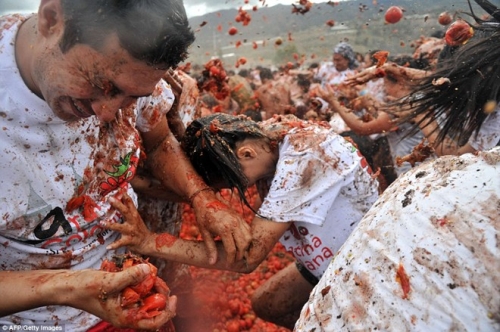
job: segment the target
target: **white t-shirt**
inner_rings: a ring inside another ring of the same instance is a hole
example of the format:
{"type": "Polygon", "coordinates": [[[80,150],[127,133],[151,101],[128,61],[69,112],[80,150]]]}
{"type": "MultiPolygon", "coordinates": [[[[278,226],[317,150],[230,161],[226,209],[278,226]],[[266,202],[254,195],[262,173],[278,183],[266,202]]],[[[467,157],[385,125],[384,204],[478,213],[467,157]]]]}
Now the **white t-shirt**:
{"type": "Polygon", "coordinates": [[[387,189],[361,221],[356,229],[346,241],[312,292],[295,326],[296,331],[499,331],[500,327],[500,218],[500,147],[486,152],[456,156],[447,156],[426,162],[402,175],[387,189]]]}
{"type": "Polygon", "coordinates": [[[320,278],[332,258],[359,221],[378,197],[378,182],[370,175],[371,171],[365,160],[354,146],[331,130],[314,125],[303,128],[294,128],[285,137],[279,148],[279,159],[269,192],[258,212],[268,219],[279,222],[293,222],[290,228],[285,232],[280,241],[310,272],[320,278]]]}
{"type": "Polygon", "coordinates": [[[480,151],[488,150],[492,148],[497,145],[500,141],[500,108],[499,104],[494,112],[488,115],[484,121],[477,135],[474,132],[470,137],[468,142],[475,150],[480,151]]]}
{"type": "MultiPolygon", "coordinates": [[[[413,130],[413,125],[408,122],[399,124],[397,129],[393,131],[389,131],[386,135],[390,149],[393,162],[394,170],[398,176],[402,174],[412,168],[411,164],[409,162],[405,162],[400,166],[397,165],[396,159],[399,157],[403,157],[412,153],[413,149],[424,140],[425,137],[422,131],[418,131],[411,135],[407,134],[413,130]]],[[[415,164],[418,165],[419,161],[415,164]]]]}
{"type": "MultiPolygon", "coordinates": [[[[160,82],[151,97],[139,99],[136,105],[119,111],[115,120],[107,124],[100,124],[96,116],[72,122],[65,122],[56,117],[46,103],[27,88],[22,79],[16,66],[14,50],[16,31],[25,18],[17,15],[0,17],[0,123],[0,150],[3,156],[0,160],[1,177],[0,212],[2,217],[0,221],[0,267],[4,270],[70,269],[77,270],[89,268],[99,269],[102,260],[111,256],[115,252],[106,250],[106,246],[117,239],[118,233],[105,230],[100,226],[100,221],[106,219],[121,221],[120,215],[110,208],[106,198],[115,194],[118,188],[124,188],[135,199],[134,193],[128,181],[133,177],[138,163],[141,145],[139,131],[147,131],[154,127],[172,105],[174,97],[166,82],[160,82]],[[76,197],[86,197],[86,208],[67,209],[68,201],[76,197]]],[[[101,320],[97,317],[73,308],[60,306],[50,306],[35,309],[0,318],[0,324],[52,324],[66,327],[66,331],[84,331],[101,320]]]]}
{"type": "Polygon", "coordinates": [[[316,79],[320,79],[322,84],[328,84],[333,86],[342,83],[348,76],[352,76],[356,71],[351,69],[347,69],[341,72],[336,69],[334,63],[330,61],[331,62],[324,62],[320,67],[314,77],[316,79]]]}

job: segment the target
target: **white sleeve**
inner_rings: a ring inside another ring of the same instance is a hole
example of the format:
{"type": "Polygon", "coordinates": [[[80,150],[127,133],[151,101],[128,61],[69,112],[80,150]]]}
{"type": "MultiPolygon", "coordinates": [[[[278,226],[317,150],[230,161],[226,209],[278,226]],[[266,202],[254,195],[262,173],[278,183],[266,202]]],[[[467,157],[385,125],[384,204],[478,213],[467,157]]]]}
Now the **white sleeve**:
{"type": "Polygon", "coordinates": [[[478,133],[473,133],[470,138],[468,142],[476,151],[483,151],[488,150],[494,147],[499,143],[500,139],[500,107],[497,105],[497,109],[486,118],[483,123],[478,133]]]}
{"type": "Polygon", "coordinates": [[[138,112],[136,127],[142,132],[147,132],[154,128],[168,112],[174,103],[175,97],[168,83],[162,79],[159,81],[151,95],[147,97],[139,98],[137,101],[136,107],[138,112]]]}
{"type": "Polygon", "coordinates": [[[329,137],[320,145],[296,152],[292,143],[286,138],[280,147],[280,156],[268,195],[264,198],[259,214],[274,221],[291,222],[305,222],[322,225],[330,208],[344,186],[352,181],[356,169],[360,166],[359,158],[356,153],[350,153],[344,139],[336,135],[329,137]],[[332,154],[326,154],[324,150],[329,150],[332,154]]]}

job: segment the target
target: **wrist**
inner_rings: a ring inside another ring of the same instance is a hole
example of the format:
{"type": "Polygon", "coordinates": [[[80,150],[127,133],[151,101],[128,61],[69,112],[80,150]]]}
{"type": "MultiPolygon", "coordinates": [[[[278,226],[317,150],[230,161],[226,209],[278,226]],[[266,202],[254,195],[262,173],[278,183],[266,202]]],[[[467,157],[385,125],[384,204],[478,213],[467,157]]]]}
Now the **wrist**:
{"type": "Polygon", "coordinates": [[[188,196],[187,200],[192,207],[196,199],[197,200],[201,198],[205,198],[208,196],[206,195],[211,196],[214,194],[214,190],[210,187],[209,186],[205,186],[205,187],[200,188],[192,193],[188,196]]]}
{"type": "Polygon", "coordinates": [[[78,293],[81,288],[72,281],[79,278],[75,277],[76,271],[66,270],[60,271],[41,271],[42,273],[47,272],[47,276],[41,276],[42,280],[39,285],[39,293],[41,298],[48,299],[49,304],[74,306],[78,301],[78,293]]]}

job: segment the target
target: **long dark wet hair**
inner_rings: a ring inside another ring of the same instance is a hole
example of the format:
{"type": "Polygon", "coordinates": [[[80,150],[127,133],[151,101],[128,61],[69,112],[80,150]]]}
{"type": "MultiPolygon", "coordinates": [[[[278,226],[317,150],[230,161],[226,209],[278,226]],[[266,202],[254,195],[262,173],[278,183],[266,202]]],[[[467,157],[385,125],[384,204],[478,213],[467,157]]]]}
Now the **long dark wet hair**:
{"type": "MultiPolygon", "coordinates": [[[[433,118],[444,118],[438,133],[437,142],[442,142],[447,136],[459,142],[465,142],[473,133],[477,134],[488,114],[486,106],[490,102],[500,102],[500,10],[487,0],[474,0],[492,16],[492,20],[486,21],[477,17],[471,9],[470,16],[474,18],[477,24],[473,26],[476,31],[475,36],[467,43],[459,47],[449,58],[442,61],[435,72],[421,81],[419,87],[410,94],[401,105],[403,109],[411,109],[412,114],[402,119],[404,121],[409,121],[417,115],[424,114],[422,124],[433,118]],[[435,84],[441,79],[445,79],[447,83],[441,84],[435,84]]],[[[418,131],[417,125],[414,131],[418,131]]]]}
{"type": "Polygon", "coordinates": [[[243,172],[235,151],[237,142],[247,139],[258,139],[267,137],[256,122],[243,115],[235,116],[223,113],[217,113],[212,115],[196,119],[190,123],[186,130],[181,144],[184,151],[189,158],[195,169],[209,186],[222,186],[233,189],[236,188],[241,199],[245,204],[255,212],[253,207],[250,205],[245,196],[248,185],[248,180],[243,172]]]}

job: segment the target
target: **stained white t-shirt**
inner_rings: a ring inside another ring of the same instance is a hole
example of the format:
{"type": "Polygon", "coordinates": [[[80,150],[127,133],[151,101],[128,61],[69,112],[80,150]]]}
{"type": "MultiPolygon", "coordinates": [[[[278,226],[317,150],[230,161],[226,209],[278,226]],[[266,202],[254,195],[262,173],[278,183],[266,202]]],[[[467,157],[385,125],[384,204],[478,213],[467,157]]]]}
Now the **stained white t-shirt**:
{"type": "Polygon", "coordinates": [[[497,145],[500,141],[500,106],[497,105],[497,107],[494,112],[488,115],[484,121],[477,135],[474,132],[470,137],[468,142],[475,150],[480,151],[488,150],[492,148],[497,145]]]}
{"type": "Polygon", "coordinates": [[[322,84],[328,84],[334,86],[342,83],[348,77],[353,75],[357,72],[352,69],[347,69],[343,71],[339,72],[335,67],[334,62],[329,61],[321,64],[321,65],[317,72],[314,76],[315,79],[321,80],[322,84]]]}
{"type": "Polygon", "coordinates": [[[294,128],[285,137],[279,148],[279,158],[269,192],[258,212],[262,216],[277,222],[293,222],[290,228],[285,232],[280,241],[311,273],[320,278],[332,258],[359,221],[378,197],[378,182],[371,176],[369,166],[356,148],[343,137],[334,133],[331,129],[314,125],[303,128],[294,128]]]}
{"type": "Polygon", "coordinates": [[[446,156],[426,162],[402,175],[392,184],[385,191],[346,241],[312,292],[295,326],[297,331],[500,331],[500,326],[500,156],[500,147],[484,152],[454,156],[446,156]]]}
{"type": "MultiPolygon", "coordinates": [[[[46,103],[26,87],[17,68],[14,51],[16,31],[26,18],[18,15],[0,17],[0,143],[1,158],[0,193],[0,265],[3,270],[69,269],[78,270],[89,268],[98,269],[105,258],[110,258],[115,252],[106,250],[106,246],[116,240],[119,234],[102,228],[99,221],[109,219],[121,223],[121,216],[110,207],[106,197],[115,195],[120,187],[135,199],[135,195],[128,181],[134,176],[141,150],[140,131],[148,131],[156,125],[172,105],[174,97],[168,85],[163,81],[159,83],[150,97],[139,99],[135,105],[118,111],[115,121],[100,124],[96,116],[72,122],[66,122],[56,117],[46,103]],[[76,198],[85,198],[85,204],[76,204],[74,209],[68,209],[68,202],[76,198]]],[[[85,331],[101,319],[83,311],[63,306],[47,306],[0,318],[0,324],[39,325],[46,324],[63,326],[68,331],[85,331]]]]}

